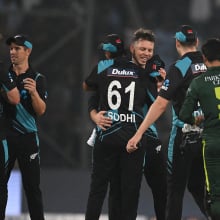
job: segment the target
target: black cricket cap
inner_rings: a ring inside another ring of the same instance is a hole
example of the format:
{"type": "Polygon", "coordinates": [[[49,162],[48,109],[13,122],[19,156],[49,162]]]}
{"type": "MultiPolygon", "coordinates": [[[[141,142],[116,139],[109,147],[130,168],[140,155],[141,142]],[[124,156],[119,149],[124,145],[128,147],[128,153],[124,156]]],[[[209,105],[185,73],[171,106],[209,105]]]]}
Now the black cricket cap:
{"type": "Polygon", "coordinates": [[[19,35],[21,34],[10,37],[6,40],[6,44],[9,45],[11,45],[11,43],[14,43],[20,46],[24,46],[28,48],[32,49],[32,47],[33,47],[31,42],[30,41],[27,36],[23,35],[19,35]]]}
{"type": "Polygon", "coordinates": [[[197,38],[197,32],[189,25],[181,25],[178,29],[175,35],[175,38],[179,41],[184,43],[185,42],[195,42],[197,38]]]}
{"type": "Polygon", "coordinates": [[[150,76],[155,77],[160,76],[159,69],[161,68],[165,68],[165,64],[163,60],[161,59],[159,55],[154,55],[151,59],[147,61],[145,68],[146,72],[149,73],[150,76]]]}
{"type": "Polygon", "coordinates": [[[124,51],[124,43],[123,41],[118,34],[109,34],[109,36],[108,34],[100,45],[100,48],[105,51],[108,51],[112,53],[123,53],[124,51]]]}

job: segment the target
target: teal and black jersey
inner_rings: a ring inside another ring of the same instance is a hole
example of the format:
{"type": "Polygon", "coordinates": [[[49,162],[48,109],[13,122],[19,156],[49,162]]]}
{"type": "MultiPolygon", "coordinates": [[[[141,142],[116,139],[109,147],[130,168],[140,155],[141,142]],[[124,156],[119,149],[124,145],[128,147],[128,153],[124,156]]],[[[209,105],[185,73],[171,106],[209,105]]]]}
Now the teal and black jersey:
{"type": "Polygon", "coordinates": [[[37,72],[36,72],[30,67],[26,72],[17,76],[15,72],[14,72],[11,67],[9,70],[9,74],[13,79],[16,83],[18,89],[20,93],[20,103],[15,106],[9,105],[7,111],[8,115],[12,120],[12,124],[13,130],[12,128],[13,133],[15,131],[22,134],[34,132],[37,132],[37,125],[36,121],[37,117],[32,105],[31,97],[29,93],[25,88],[24,90],[24,85],[23,80],[26,78],[31,78],[35,80],[36,82],[36,88],[42,100],[46,101],[47,97],[46,83],[46,79],[45,76],[37,72]]]}
{"type": "Polygon", "coordinates": [[[194,140],[194,144],[186,143],[182,130],[184,122],[179,119],[179,113],[185,98],[188,87],[191,81],[196,77],[203,74],[207,69],[203,61],[202,54],[196,50],[185,54],[176,62],[170,66],[166,78],[158,95],[163,98],[171,101],[172,107],[172,126],[167,151],[167,203],[166,210],[167,214],[166,219],[172,220],[181,219],[182,211],[182,204],[184,192],[187,187],[200,208],[204,213],[204,175],[202,154],[201,145],[201,140],[194,140]]]}
{"type": "Polygon", "coordinates": [[[107,115],[113,120],[113,124],[135,124],[138,126],[144,118],[144,113],[143,109],[146,102],[149,106],[152,102],[148,94],[147,87],[147,78],[144,74],[144,70],[136,65],[125,58],[120,58],[113,60],[108,60],[100,61],[90,74],[85,81],[88,86],[97,90],[100,96],[99,103],[100,109],[107,111],[107,115]]]}
{"type": "Polygon", "coordinates": [[[214,129],[214,132],[220,134],[220,78],[220,67],[211,67],[213,68],[208,68],[207,72],[198,77],[192,81],[188,90],[185,102],[180,113],[180,117],[182,120],[192,124],[194,122],[193,119],[192,113],[195,105],[199,102],[203,113],[205,118],[204,123],[204,133],[210,129],[214,129]]]}
{"type": "Polygon", "coordinates": [[[197,76],[206,71],[207,68],[203,62],[202,55],[201,53],[197,51],[198,52],[191,52],[187,53],[182,57],[175,63],[171,65],[168,71],[167,76],[160,91],[159,96],[160,96],[170,101],[171,99],[174,112],[174,113],[173,117],[175,121],[176,115],[178,118],[179,112],[180,110],[182,105],[189,85],[193,78],[197,77],[197,76]]]}

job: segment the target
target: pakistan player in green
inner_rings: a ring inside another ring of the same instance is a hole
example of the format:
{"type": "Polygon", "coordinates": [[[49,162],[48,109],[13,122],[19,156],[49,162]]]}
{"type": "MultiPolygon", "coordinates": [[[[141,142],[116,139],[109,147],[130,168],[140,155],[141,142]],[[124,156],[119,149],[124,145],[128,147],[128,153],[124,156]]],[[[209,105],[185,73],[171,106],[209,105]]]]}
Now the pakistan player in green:
{"type": "Polygon", "coordinates": [[[208,69],[206,73],[202,74],[193,80],[188,90],[186,98],[180,113],[180,119],[188,123],[193,124],[195,121],[193,114],[194,106],[199,102],[204,115],[204,119],[203,123],[204,125],[203,136],[203,152],[204,166],[206,178],[206,188],[209,202],[207,207],[212,220],[220,220],[220,39],[216,38],[211,38],[206,41],[202,46],[202,50],[204,61],[208,69]]]}

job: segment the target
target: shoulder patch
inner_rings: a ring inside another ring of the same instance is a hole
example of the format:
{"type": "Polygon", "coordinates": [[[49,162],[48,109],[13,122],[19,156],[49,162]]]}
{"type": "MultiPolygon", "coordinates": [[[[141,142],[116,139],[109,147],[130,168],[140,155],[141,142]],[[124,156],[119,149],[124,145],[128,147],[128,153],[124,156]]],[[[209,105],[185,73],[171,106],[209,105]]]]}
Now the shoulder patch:
{"type": "Polygon", "coordinates": [[[114,64],[114,60],[112,59],[108,59],[110,60],[103,60],[98,63],[98,75],[100,73],[106,69],[114,64]]]}
{"type": "Polygon", "coordinates": [[[188,57],[186,57],[176,62],[175,67],[179,69],[183,77],[186,75],[187,71],[192,63],[192,60],[188,57]]]}

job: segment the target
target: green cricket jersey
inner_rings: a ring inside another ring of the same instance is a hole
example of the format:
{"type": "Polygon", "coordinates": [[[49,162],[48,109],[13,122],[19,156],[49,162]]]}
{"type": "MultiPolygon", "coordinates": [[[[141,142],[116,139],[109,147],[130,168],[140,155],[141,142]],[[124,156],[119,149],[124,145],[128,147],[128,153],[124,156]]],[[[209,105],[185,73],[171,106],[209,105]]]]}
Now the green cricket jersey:
{"type": "Polygon", "coordinates": [[[195,105],[199,102],[205,118],[204,123],[204,133],[211,131],[213,129],[215,129],[215,133],[218,132],[220,133],[220,66],[218,67],[214,67],[208,68],[207,72],[199,76],[192,81],[188,89],[187,93],[186,98],[183,105],[179,115],[181,120],[188,123],[193,124],[194,120],[192,113],[195,105]]]}

